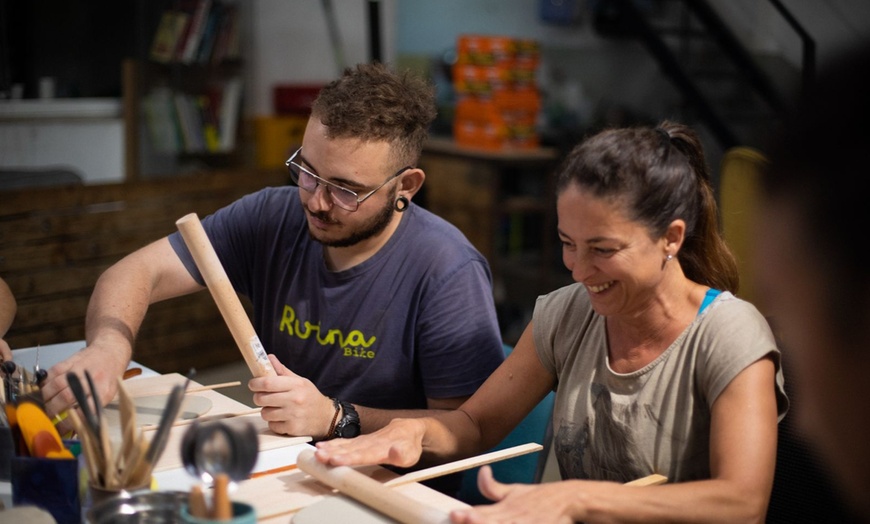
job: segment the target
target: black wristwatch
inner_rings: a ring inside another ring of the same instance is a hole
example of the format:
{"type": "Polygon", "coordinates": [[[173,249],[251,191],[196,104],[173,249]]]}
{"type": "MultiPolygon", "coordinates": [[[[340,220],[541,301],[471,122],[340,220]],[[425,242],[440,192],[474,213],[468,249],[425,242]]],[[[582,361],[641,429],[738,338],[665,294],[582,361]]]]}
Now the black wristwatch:
{"type": "Polygon", "coordinates": [[[351,403],[334,399],[342,408],[342,417],[335,426],[332,436],[334,438],[352,438],[360,435],[360,418],[355,408],[351,403]]]}

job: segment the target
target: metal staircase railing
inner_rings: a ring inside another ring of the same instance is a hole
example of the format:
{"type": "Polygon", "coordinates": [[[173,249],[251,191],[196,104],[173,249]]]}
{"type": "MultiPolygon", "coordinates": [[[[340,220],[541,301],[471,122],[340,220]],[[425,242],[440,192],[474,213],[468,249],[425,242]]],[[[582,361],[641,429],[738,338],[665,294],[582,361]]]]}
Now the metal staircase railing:
{"type": "MultiPolygon", "coordinates": [[[[683,12],[679,27],[658,27],[651,10],[639,7],[637,0],[613,0],[612,6],[617,8],[623,25],[619,30],[621,36],[630,36],[640,39],[658,62],[663,72],[675,85],[682,95],[687,108],[695,113],[725,149],[742,144],[751,145],[753,141],[747,129],[757,133],[779,119],[787,106],[785,98],[715,10],[704,0],[669,0],[683,12]],[[702,42],[704,50],[708,55],[703,68],[691,67],[692,41],[702,42]],[[719,98],[712,93],[718,90],[719,98]]],[[[779,13],[801,37],[803,48],[802,74],[804,87],[813,80],[815,59],[815,43],[791,13],[777,0],[769,0],[779,13]]]]}

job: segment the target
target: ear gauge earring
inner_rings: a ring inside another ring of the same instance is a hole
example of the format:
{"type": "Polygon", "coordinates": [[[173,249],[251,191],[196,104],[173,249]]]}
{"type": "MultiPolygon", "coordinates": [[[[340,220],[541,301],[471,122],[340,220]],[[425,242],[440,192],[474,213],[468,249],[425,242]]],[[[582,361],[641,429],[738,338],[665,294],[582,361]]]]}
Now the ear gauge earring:
{"type": "Polygon", "coordinates": [[[395,202],[394,209],[398,212],[404,212],[408,207],[410,202],[408,198],[404,196],[399,196],[395,202]]]}

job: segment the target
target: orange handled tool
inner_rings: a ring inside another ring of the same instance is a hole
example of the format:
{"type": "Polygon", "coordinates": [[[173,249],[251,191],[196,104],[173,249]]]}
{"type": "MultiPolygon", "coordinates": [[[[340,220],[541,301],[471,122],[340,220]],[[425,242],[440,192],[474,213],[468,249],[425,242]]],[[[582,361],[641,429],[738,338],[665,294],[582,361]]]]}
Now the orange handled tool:
{"type": "Polygon", "coordinates": [[[31,456],[43,458],[74,458],[71,452],[64,446],[61,438],[54,425],[44,411],[34,403],[27,401],[21,401],[17,407],[16,414],[18,424],[31,456]]]}

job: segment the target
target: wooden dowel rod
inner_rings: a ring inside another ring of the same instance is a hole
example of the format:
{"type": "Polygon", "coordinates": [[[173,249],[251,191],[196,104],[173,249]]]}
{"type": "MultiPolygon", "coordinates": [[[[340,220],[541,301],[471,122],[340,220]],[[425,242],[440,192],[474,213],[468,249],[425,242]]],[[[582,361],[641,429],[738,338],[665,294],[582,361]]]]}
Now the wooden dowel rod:
{"type": "MultiPolygon", "coordinates": [[[[208,416],[202,416],[190,419],[181,419],[173,422],[172,427],[189,425],[196,421],[204,422],[251,415],[259,413],[262,408],[252,408],[252,409],[245,411],[234,413],[221,414],[208,416]]],[[[148,431],[155,430],[160,426],[157,424],[142,425],[142,431],[148,431]]]]}
{"type": "Polygon", "coordinates": [[[211,390],[228,387],[233,387],[241,385],[241,381],[232,381],[230,382],[220,383],[218,384],[206,385],[195,387],[188,388],[184,393],[193,393],[211,390]]]}
{"type": "MultiPolygon", "coordinates": [[[[193,387],[191,387],[185,390],[185,394],[196,393],[228,387],[240,386],[242,381],[234,381],[208,385],[193,387]]],[[[139,398],[163,395],[167,395],[172,392],[170,390],[154,392],[152,391],[138,395],[134,395],[133,398],[139,398]]]]}
{"type": "Polygon", "coordinates": [[[178,229],[189,250],[233,337],[254,377],[272,376],[276,374],[260,341],[208,237],[197,214],[191,213],[175,221],[178,229]]]}
{"type": "Polygon", "coordinates": [[[659,474],[653,474],[624,483],[628,486],[647,486],[658,485],[663,484],[667,482],[667,477],[659,474]]]}
{"type": "Polygon", "coordinates": [[[534,443],[528,443],[448,463],[411,472],[385,482],[385,486],[393,487],[414,482],[418,482],[461,471],[507,459],[542,450],[544,446],[534,443]]]}

